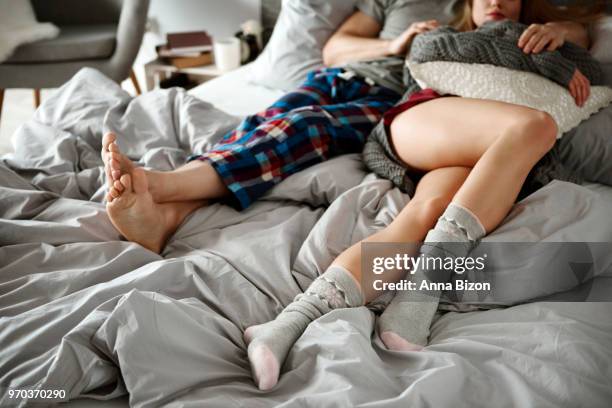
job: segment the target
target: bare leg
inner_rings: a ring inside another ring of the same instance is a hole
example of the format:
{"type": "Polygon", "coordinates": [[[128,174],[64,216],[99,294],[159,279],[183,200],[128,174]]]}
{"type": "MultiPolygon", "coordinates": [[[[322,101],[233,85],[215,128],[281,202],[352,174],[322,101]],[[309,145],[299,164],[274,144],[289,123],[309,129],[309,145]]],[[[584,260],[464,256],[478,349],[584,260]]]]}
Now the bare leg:
{"type": "Polygon", "coordinates": [[[151,177],[157,182],[152,189],[152,193],[158,202],[172,202],[189,200],[210,199],[217,199],[229,195],[229,191],[224,184],[218,174],[210,164],[203,161],[195,160],[173,171],[167,172],[152,172],[151,177]]]}
{"type": "Polygon", "coordinates": [[[452,166],[473,167],[472,173],[452,200],[474,212],[488,231],[494,229],[505,217],[513,204],[529,172],[541,157],[554,145],[557,129],[555,122],[548,114],[525,107],[500,102],[463,98],[449,97],[426,102],[403,113],[394,120],[391,127],[392,141],[399,156],[410,168],[423,171],[452,166]]]}
{"type": "MultiPolygon", "coordinates": [[[[426,239],[442,252],[443,242],[465,242],[464,255],[469,254],[471,239],[477,239],[496,227],[508,213],[531,167],[553,146],[557,129],[555,124],[549,116],[533,110],[507,104],[476,100],[450,98],[425,104],[400,116],[392,127],[393,141],[403,160],[414,169],[425,170],[452,163],[474,165],[473,169],[452,200],[454,205],[448,208],[426,239]],[[453,218],[453,223],[448,222],[448,217],[453,218]]],[[[421,349],[427,342],[431,320],[437,308],[439,292],[429,293],[430,301],[424,302],[421,293],[398,292],[379,320],[380,336],[387,347],[394,350],[413,351],[421,349]]]]}
{"type": "MultiPolygon", "coordinates": [[[[399,115],[391,125],[391,135],[395,150],[409,168],[428,173],[422,179],[417,187],[417,193],[389,227],[368,238],[363,242],[421,242],[429,230],[451,201],[455,201],[475,212],[488,232],[496,227],[512,206],[528,173],[540,157],[553,146],[557,127],[548,115],[528,108],[499,102],[462,98],[448,97],[421,104],[399,115]]],[[[360,249],[358,243],[341,254],[334,262],[351,271],[357,280],[361,280],[360,249]]]]}
{"type": "MultiPolygon", "coordinates": [[[[214,199],[226,196],[229,192],[215,170],[208,163],[200,161],[193,161],[173,171],[166,172],[143,170],[148,182],[149,191],[156,203],[214,199]]],[[[124,174],[130,174],[137,166],[126,156],[122,154],[116,142],[116,135],[109,133],[103,137],[102,158],[105,165],[105,171],[108,188],[113,187],[113,183],[118,180],[124,174]]],[[[112,195],[108,201],[112,201],[112,195]]]]}
{"type": "MultiPolygon", "coordinates": [[[[451,165],[473,167],[472,171],[454,187],[451,197],[447,195],[442,209],[437,212],[424,231],[420,231],[411,224],[414,231],[422,235],[416,240],[407,233],[394,235],[382,241],[394,242],[408,238],[407,242],[421,241],[427,230],[433,226],[448,204],[452,201],[473,211],[488,232],[494,229],[503,219],[513,204],[528,173],[536,162],[554,143],[557,128],[549,116],[533,110],[513,105],[484,101],[455,98],[446,98],[420,105],[399,116],[391,127],[393,143],[401,159],[414,170],[437,172],[451,165]]],[[[421,338],[428,331],[429,323],[403,313],[410,313],[413,302],[404,295],[401,299],[394,299],[394,316],[387,315],[386,331],[380,334],[384,342],[390,349],[417,350],[417,345],[404,338],[421,338]],[[393,321],[406,322],[401,331],[409,335],[404,337],[397,335],[388,323],[393,321]]],[[[358,280],[361,274],[359,248],[351,248],[335,261],[345,266],[358,280]]],[[[437,302],[422,306],[421,314],[427,317],[430,313],[429,307],[436,308],[437,302]]],[[[401,274],[385,274],[384,278],[394,280],[401,278],[401,274]]],[[[377,293],[367,293],[372,288],[363,288],[367,298],[372,299],[377,293]]],[[[446,180],[432,180],[442,186],[446,180]]],[[[387,235],[386,229],[381,235],[387,235]]]]}
{"type": "MultiPolygon", "coordinates": [[[[361,243],[386,242],[394,242],[415,243],[422,242],[427,232],[431,229],[450,202],[457,191],[465,181],[471,169],[464,167],[448,167],[434,170],[424,175],[418,184],[414,196],[388,227],[353,245],[339,255],[332,264],[341,266],[350,271],[358,282],[361,282],[361,243]]],[[[370,288],[362,288],[366,302],[372,301],[381,294],[370,288]]],[[[398,271],[396,275],[388,273],[381,275],[382,280],[396,281],[404,277],[405,272],[398,271]]]]}

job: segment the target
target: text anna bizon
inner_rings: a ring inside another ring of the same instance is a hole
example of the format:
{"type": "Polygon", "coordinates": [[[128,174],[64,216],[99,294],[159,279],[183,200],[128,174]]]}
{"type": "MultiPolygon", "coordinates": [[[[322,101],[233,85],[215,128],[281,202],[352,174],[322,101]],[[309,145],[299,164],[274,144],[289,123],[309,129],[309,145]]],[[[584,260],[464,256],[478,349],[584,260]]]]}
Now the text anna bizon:
{"type": "Polygon", "coordinates": [[[422,255],[415,257],[405,254],[397,254],[391,257],[375,257],[372,261],[372,272],[376,275],[380,275],[388,271],[397,270],[403,270],[413,276],[417,270],[425,272],[431,279],[422,279],[412,280],[404,279],[394,282],[386,282],[382,279],[375,279],[372,283],[374,291],[400,291],[411,290],[430,291],[434,290],[445,291],[491,291],[491,282],[476,282],[465,279],[435,279],[435,275],[444,276],[449,276],[451,272],[460,275],[468,271],[482,272],[485,267],[486,254],[480,257],[426,257],[422,255]]]}

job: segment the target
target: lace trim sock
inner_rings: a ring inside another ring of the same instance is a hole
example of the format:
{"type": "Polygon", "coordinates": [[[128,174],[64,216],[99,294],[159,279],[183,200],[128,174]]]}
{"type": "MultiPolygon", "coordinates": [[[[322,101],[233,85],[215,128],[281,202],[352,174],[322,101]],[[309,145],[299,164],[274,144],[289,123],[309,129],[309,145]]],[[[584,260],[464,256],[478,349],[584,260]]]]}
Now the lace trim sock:
{"type": "Polygon", "coordinates": [[[348,270],[336,265],[329,267],[326,272],[313,281],[305,293],[301,294],[279,314],[275,320],[259,325],[249,327],[245,330],[244,339],[248,346],[248,356],[255,382],[261,390],[268,390],[276,386],[281,368],[292,346],[305,330],[310,322],[335,309],[361,306],[365,303],[359,284],[348,270]]]}
{"type": "MultiPolygon", "coordinates": [[[[387,348],[397,351],[419,351],[427,344],[430,326],[438,306],[440,291],[406,291],[397,291],[395,296],[380,317],[378,325],[381,338],[387,348]]],[[[467,256],[471,250],[475,247],[486,232],[480,220],[469,210],[455,203],[451,203],[442,215],[433,229],[429,231],[421,248],[421,253],[426,257],[460,257],[467,256]]],[[[410,280],[414,281],[418,287],[423,280],[431,280],[422,268],[417,268],[414,274],[409,276],[410,280]]],[[[445,280],[450,276],[441,276],[439,271],[435,271],[436,281],[445,280]]]]}

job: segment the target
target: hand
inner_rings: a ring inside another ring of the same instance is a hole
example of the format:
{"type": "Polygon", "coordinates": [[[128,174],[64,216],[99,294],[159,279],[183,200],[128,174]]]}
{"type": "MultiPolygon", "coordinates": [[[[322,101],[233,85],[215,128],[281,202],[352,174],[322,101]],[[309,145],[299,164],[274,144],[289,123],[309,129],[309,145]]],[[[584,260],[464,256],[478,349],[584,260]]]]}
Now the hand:
{"type": "Polygon", "coordinates": [[[427,21],[414,23],[399,36],[390,42],[388,46],[389,55],[405,55],[414,37],[419,34],[438,28],[439,24],[437,20],[431,20],[427,21]]]}
{"type": "Polygon", "coordinates": [[[588,79],[577,69],[576,70],[569,84],[569,91],[578,106],[582,107],[589,97],[590,95],[590,83],[588,79]]]}
{"type": "Polygon", "coordinates": [[[549,51],[553,51],[562,46],[565,42],[567,35],[567,29],[562,25],[554,23],[547,23],[545,24],[532,24],[523,32],[518,41],[518,45],[526,54],[531,53],[537,54],[545,49],[549,51]]]}

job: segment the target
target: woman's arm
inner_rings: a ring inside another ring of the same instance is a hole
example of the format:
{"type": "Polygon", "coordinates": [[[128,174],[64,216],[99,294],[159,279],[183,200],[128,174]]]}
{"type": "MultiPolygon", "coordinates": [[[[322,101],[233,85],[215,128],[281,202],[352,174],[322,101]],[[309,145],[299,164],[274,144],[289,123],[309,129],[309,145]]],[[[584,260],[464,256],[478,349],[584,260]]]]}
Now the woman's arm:
{"type": "Polygon", "coordinates": [[[586,28],[581,24],[573,22],[551,22],[546,24],[560,31],[565,33],[565,41],[569,41],[581,46],[587,50],[590,46],[590,39],[586,28]]]}
{"type": "Polygon", "coordinates": [[[588,48],[590,44],[590,40],[586,28],[582,25],[578,23],[566,21],[560,22],[551,22],[544,24],[532,24],[525,30],[519,39],[518,46],[526,53],[538,53],[544,50],[553,51],[559,48],[567,41],[580,45],[584,48],[588,48]]]}
{"type": "MultiPolygon", "coordinates": [[[[533,24],[524,31],[518,41],[518,45],[525,53],[537,54],[544,50],[550,51],[554,51],[561,47],[568,41],[587,49],[590,44],[590,39],[587,31],[584,26],[578,23],[564,21],[562,22],[550,22],[543,25],[539,24],[533,24]]],[[[578,106],[583,106],[590,95],[590,83],[587,77],[577,68],[568,86],[570,93],[578,106]]]]}
{"type": "Polygon", "coordinates": [[[339,65],[347,62],[364,60],[395,55],[404,55],[415,35],[437,27],[438,23],[433,20],[425,22],[414,23],[399,36],[392,40],[380,39],[378,36],[382,27],[375,19],[360,11],[356,11],[332,36],[323,47],[323,63],[328,66],[339,65]]]}

